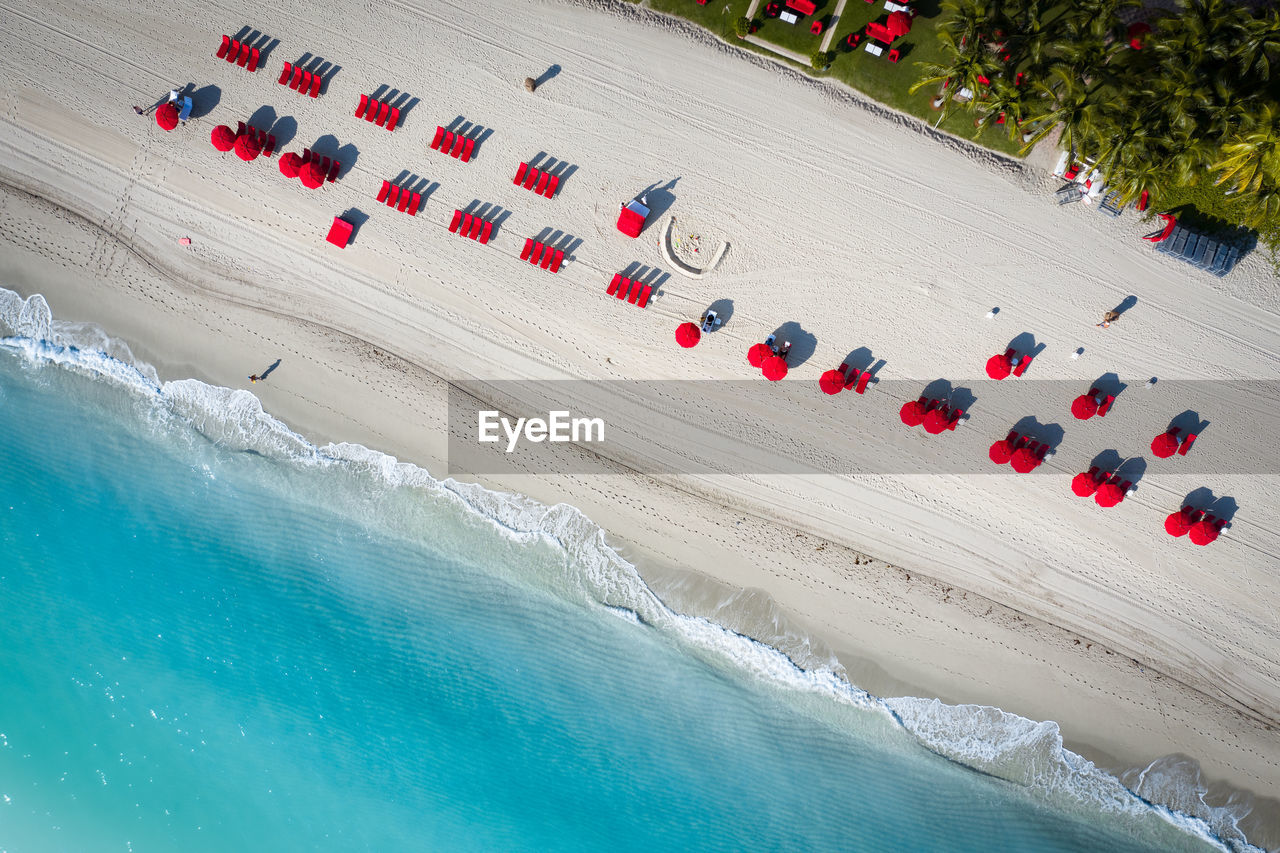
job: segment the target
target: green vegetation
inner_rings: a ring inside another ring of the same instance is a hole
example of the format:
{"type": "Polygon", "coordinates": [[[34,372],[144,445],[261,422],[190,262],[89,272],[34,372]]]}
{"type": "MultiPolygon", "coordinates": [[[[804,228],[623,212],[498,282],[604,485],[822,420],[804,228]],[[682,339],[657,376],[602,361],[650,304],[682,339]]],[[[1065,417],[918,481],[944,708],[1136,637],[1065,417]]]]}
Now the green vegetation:
{"type": "Polygon", "coordinates": [[[1060,127],[1062,148],[1092,161],[1127,202],[1146,192],[1157,209],[1192,208],[1225,224],[1250,226],[1274,247],[1280,237],[1280,66],[1280,15],[1273,8],[1255,13],[1228,0],[1182,0],[1181,13],[1157,19],[1148,29],[1123,26],[1117,13],[1137,0],[1077,0],[1067,5],[1030,0],[944,0],[937,38],[940,58],[916,62],[921,75],[912,89],[936,93],[945,115],[968,114],[984,131],[999,127],[1026,150],[1060,127]]]}

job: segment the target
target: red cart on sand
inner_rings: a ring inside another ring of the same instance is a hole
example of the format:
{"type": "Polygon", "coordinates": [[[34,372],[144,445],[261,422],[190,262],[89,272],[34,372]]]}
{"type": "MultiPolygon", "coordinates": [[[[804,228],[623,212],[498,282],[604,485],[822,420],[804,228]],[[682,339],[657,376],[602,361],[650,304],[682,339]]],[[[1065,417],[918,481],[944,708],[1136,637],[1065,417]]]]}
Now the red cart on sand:
{"type": "Polygon", "coordinates": [[[650,209],[642,202],[646,199],[642,198],[638,200],[632,200],[622,205],[617,222],[617,227],[619,231],[630,237],[635,238],[639,236],[644,226],[650,209]]]}

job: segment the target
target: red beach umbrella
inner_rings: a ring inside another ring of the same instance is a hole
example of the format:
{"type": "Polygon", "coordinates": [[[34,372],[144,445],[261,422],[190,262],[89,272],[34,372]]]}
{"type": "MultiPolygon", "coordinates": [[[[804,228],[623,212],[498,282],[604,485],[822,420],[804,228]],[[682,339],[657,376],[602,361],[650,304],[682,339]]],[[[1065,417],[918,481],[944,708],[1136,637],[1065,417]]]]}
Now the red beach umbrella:
{"type": "Polygon", "coordinates": [[[261,151],[261,147],[256,137],[250,134],[245,134],[239,136],[235,141],[234,148],[238,157],[244,161],[249,162],[257,158],[261,151]]]}
{"type": "Polygon", "coordinates": [[[1192,527],[1186,512],[1182,511],[1178,511],[1170,514],[1166,519],[1164,525],[1166,531],[1170,536],[1179,537],[1186,534],[1192,527]]]}
{"type": "Polygon", "coordinates": [[[787,375],[788,369],[786,362],[781,356],[772,355],[764,361],[762,367],[763,374],[769,381],[779,381],[787,375]]]}
{"type": "Polygon", "coordinates": [[[300,174],[300,178],[303,185],[312,189],[317,189],[321,187],[325,180],[325,172],[319,162],[313,160],[304,167],[300,174]]]}
{"type": "Polygon", "coordinates": [[[1012,367],[1009,358],[1002,354],[997,354],[988,359],[986,366],[986,373],[991,379],[998,380],[1002,380],[1010,375],[1012,367]]]}
{"type": "Polygon", "coordinates": [[[1103,507],[1113,507],[1122,501],[1124,497],[1124,493],[1119,484],[1108,482],[1102,484],[1098,489],[1094,496],[1097,504],[1103,507]]]}
{"type": "Polygon", "coordinates": [[[1098,482],[1086,472],[1076,474],[1072,481],[1071,487],[1074,494],[1081,497],[1088,497],[1093,495],[1098,490],[1099,486],[1098,482]]]}
{"type": "Polygon", "coordinates": [[[230,151],[234,146],[236,139],[236,133],[229,127],[225,125],[217,125],[211,133],[211,140],[213,147],[219,151],[224,152],[230,151]]]}
{"type": "Polygon", "coordinates": [[[283,175],[289,178],[297,178],[300,174],[302,163],[300,156],[295,153],[290,152],[283,155],[279,161],[278,168],[283,175]]]}
{"type": "Polygon", "coordinates": [[[157,125],[166,131],[170,131],[177,127],[179,119],[179,112],[176,106],[171,103],[166,103],[156,110],[155,117],[157,125]]]}
{"type": "Polygon", "coordinates": [[[1143,45],[1143,37],[1151,32],[1151,28],[1147,23],[1139,21],[1130,25],[1127,31],[1130,47],[1135,50],[1141,50],[1143,45]]]}
{"type": "Polygon", "coordinates": [[[1189,531],[1189,538],[1195,544],[1201,546],[1206,546],[1218,538],[1219,533],[1214,523],[1207,520],[1201,520],[1190,526],[1189,531]]]}
{"type": "Polygon", "coordinates": [[[886,28],[894,37],[905,35],[910,32],[912,23],[911,16],[901,11],[897,11],[889,14],[886,24],[886,28]]]}
{"type": "Polygon", "coordinates": [[[1160,458],[1169,458],[1177,451],[1179,444],[1176,434],[1169,432],[1165,432],[1156,436],[1151,443],[1151,452],[1156,456],[1160,458]]]}
{"type": "Polygon", "coordinates": [[[675,333],[675,338],[678,345],[684,348],[692,348],[698,344],[701,336],[701,332],[697,325],[692,322],[684,322],[677,327],[675,333]]]}
{"type": "Polygon", "coordinates": [[[747,356],[748,362],[753,366],[758,368],[762,367],[764,360],[772,355],[772,351],[770,347],[762,343],[758,343],[749,348],[747,356]]]}
{"type": "Polygon", "coordinates": [[[1024,474],[1029,473],[1039,466],[1041,460],[1037,458],[1036,454],[1028,447],[1023,447],[1016,450],[1013,455],[1010,463],[1016,472],[1024,474]]]}
{"type": "Polygon", "coordinates": [[[1071,412],[1075,418],[1082,420],[1086,420],[1094,416],[1098,409],[1098,405],[1097,400],[1087,394],[1082,394],[1073,401],[1071,405],[1071,412]]]}
{"type": "Polygon", "coordinates": [[[910,427],[920,426],[923,422],[925,417],[925,409],[924,405],[918,401],[912,401],[905,404],[900,410],[900,417],[903,423],[910,427]]]}
{"type": "Polygon", "coordinates": [[[931,434],[938,434],[947,429],[949,424],[948,413],[939,406],[929,411],[924,415],[923,424],[926,431],[931,434]]]}
{"type": "Polygon", "coordinates": [[[1008,463],[1012,459],[1014,452],[1013,444],[1009,440],[1005,439],[997,441],[990,446],[989,453],[989,457],[992,462],[1001,465],[1008,463]]]}
{"type": "Polygon", "coordinates": [[[819,383],[821,390],[828,395],[834,395],[839,393],[844,388],[844,376],[839,370],[833,369],[825,372],[820,376],[819,383]]]}

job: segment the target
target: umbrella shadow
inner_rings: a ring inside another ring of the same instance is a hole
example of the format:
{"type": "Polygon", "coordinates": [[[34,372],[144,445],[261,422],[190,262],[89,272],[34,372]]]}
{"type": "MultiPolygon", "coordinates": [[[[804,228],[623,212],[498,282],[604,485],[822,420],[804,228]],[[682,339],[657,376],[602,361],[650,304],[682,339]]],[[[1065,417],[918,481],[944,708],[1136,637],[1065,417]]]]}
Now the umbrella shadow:
{"type": "Polygon", "coordinates": [[[349,244],[354,244],[360,230],[364,223],[368,221],[369,215],[357,208],[350,208],[341,214],[342,219],[352,224],[353,228],[349,240],[349,244]]]}
{"type": "Polygon", "coordinates": [[[1010,342],[1008,346],[1014,349],[1019,356],[1026,355],[1031,355],[1033,359],[1039,355],[1045,348],[1044,343],[1037,343],[1034,333],[1028,332],[1022,332],[1014,337],[1010,342]]]}
{"type": "Polygon", "coordinates": [[[298,121],[292,116],[278,117],[275,122],[268,127],[268,132],[277,138],[276,148],[280,150],[293,142],[297,135],[298,121]]]}
{"type": "Polygon", "coordinates": [[[1117,468],[1114,469],[1114,473],[1123,479],[1131,481],[1135,485],[1139,482],[1145,473],[1148,464],[1142,456],[1130,457],[1122,460],[1117,468]]]}
{"type": "Polygon", "coordinates": [[[646,201],[642,202],[649,208],[650,212],[645,228],[652,222],[658,221],[675,203],[676,197],[673,191],[681,177],[674,177],[664,185],[652,184],[632,198],[638,200],[643,197],[646,201]]]}
{"type": "Polygon", "coordinates": [[[1235,499],[1229,496],[1222,496],[1214,500],[1206,507],[1206,511],[1221,519],[1225,520],[1229,524],[1238,510],[1238,505],[1235,499]]]}
{"type": "Polygon", "coordinates": [[[845,364],[849,367],[859,371],[870,370],[875,360],[872,352],[868,347],[862,346],[851,351],[841,362],[845,364]]]}
{"type": "Polygon", "coordinates": [[[945,401],[949,406],[968,412],[978,400],[968,387],[954,387],[948,379],[938,379],[928,383],[923,392],[929,399],[939,399],[945,401]]]}
{"type": "Polygon", "coordinates": [[[734,312],[734,303],[732,299],[728,298],[721,298],[711,303],[706,310],[715,313],[721,322],[721,326],[727,325],[734,312]]]}
{"type": "Polygon", "coordinates": [[[208,114],[219,105],[221,98],[221,88],[215,85],[206,85],[196,90],[193,84],[188,84],[183,93],[192,98],[192,110],[190,114],[191,119],[200,118],[208,114]]]}
{"type": "Polygon", "coordinates": [[[326,156],[341,163],[338,177],[345,175],[351,170],[359,156],[359,150],[354,143],[340,145],[338,139],[333,134],[325,134],[317,139],[311,146],[312,151],[322,156],[326,156]]]}
{"type": "Polygon", "coordinates": [[[1091,388],[1096,387],[1102,395],[1118,396],[1127,388],[1127,384],[1120,380],[1117,374],[1113,372],[1109,372],[1102,375],[1091,384],[1091,388]]]}
{"type": "Polygon", "coordinates": [[[541,86],[558,75],[562,69],[560,65],[556,64],[552,64],[548,69],[538,76],[535,80],[535,88],[541,86]]]}
{"type": "Polygon", "coordinates": [[[269,129],[273,127],[277,119],[277,114],[275,108],[269,105],[263,105],[252,113],[247,122],[251,127],[262,129],[269,129]]]}
{"type": "Polygon", "coordinates": [[[1048,444],[1052,450],[1059,447],[1065,436],[1065,429],[1059,423],[1042,423],[1034,416],[1029,415],[1022,418],[1011,427],[1020,434],[1028,436],[1034,440],[1048,444]]]}
{"type": "Polygon", "coordinates": [[[1211,423],[1202,419],[1198,412],[1191,410],[1186,410],[1170,420],[1168,429],[1177,429],[1181,431],[1182,438],[1191,434],[1200,435],[1211,423]]]}
{"type": "Polygon", "coordinates": [[[774,331],[779,347],[790,341],[791,346],[787,359],[788,368],[794,368],[807,362],[816,352],[817,342],[816,336],[804,329],[798,321],[789,321],[783,323],[774,331]]]}
{"type": "Polygon", "coordinates": [[[1126,459],[1113,449],[1107,449],[1097,454],[1090,462],[1090,466],[1096,466],[1103,472],[1112,472],[1118,469],[1126,459]]]}

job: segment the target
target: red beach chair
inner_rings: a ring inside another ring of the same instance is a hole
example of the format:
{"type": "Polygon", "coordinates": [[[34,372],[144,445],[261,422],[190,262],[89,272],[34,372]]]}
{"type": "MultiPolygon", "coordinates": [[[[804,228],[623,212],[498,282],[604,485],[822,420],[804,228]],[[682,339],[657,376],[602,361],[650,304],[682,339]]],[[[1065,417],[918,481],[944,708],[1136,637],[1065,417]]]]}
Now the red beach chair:
{"type": "MultiPolygon", "coordinates": [[[[651,285],[645,285],[642,290],[636,306],[642,309],[646,307],[651,293],[651,285]]],[[[558,262],[553,268],[553,272],[557,271],[558,267],[558,262]]]]}
{"type": "Polygon", "coordinates": [[[308,148],[304,147],[302,157],[301,165],[305,165],[310,162],[314,157],[312,151],[308,148]]]}
{"type": "Polygon", "coordinates": [[[308,71],[303,71],[301,78],[297,87],[297,92],[302,95],[306,95],[310,87],[313,76],[312,72],[308,71]]]}
{"type": "Polygon", "coordinates": [[[527,170],[528,166],[527,162],[521,162],[517,170],[513,183],[515,185],[519,185],[523,179],[527,170]]]}
{"type": "Polygon", "coordinates": [[[314,74],[310,85],[309,96],[312,98],[318,98],[323,81],[323,77],[319,74],[314,74]]]}
{"type": "Polygon", "coordinates": [[[348,243],[352,233],[353,228],[353,224],[344,220],[340,217],[335,217],[330,230],[326,238],[327,241],[341,248],[345,248],[348,243]]]}
{"type": "Polygon", "coordinates": [[[236,133],[237,137],[245,134],[247,126],[245,122],[239,121],[236,133]]]}
{"type": "Polygon", "coordinates": [[[392,107],[390,111],[389,121],[386,128],[389,132],[394,130],[399,120],[400,112],[398,108],[392,107]]]}
{"type": "Polygon", "coordinates": [[[533,250],[528,259],[531,264],[536,265],[538,264],[544,251],[547,247],[540,242],[535,242],[533,246],[533,250]]]}
{"type": "Polygon", "coordinates": [[[946,429],[954,431],[957,425],[962,421],[964,414],[964,409],[956,409],[952,410],[946,429]]]}
{"type": "Polygon", "coordinates": [[[631,279],[623,277],[620,289],[617,291],[616,296],[619,300],[625,300],[630,289],[633,283],[631,279]]]}
{"type": "Polygon", "coordinates": [[[448,229],[451,233],[455,233],[458,231],[459,225],[463,215],[461,209],[455,209],[453,217],[448,229]]]}
{"type": "Polygon", "coordinates": [[[277,83],[281,85],[286,85],[292,72],[292,64],[284,61],[282,71],[277,83]]]}
{"type": "Polygon", "coordinates": [[[262,152],[265,157],[270,158],[273,156],[276,145],[276,138],[270,134],[266,134],[266,141],[262,148],[262,152]]]}
{"type": "Polygon", "coordinates": [[[419,208],[421,201],[421,195],[417,192],[413,192],[412,197],[407,212],[411,216],[415,216],[419,208]]]}
{"type": "Polygon", "coordinates": [[[390,110],[390,105],[383,101],[380,105],[376,123],[379,126],[385,126],[386,121],[390,110]]]}
{"type": "Polygon", "coordinates": [[[556,248],[550,269],[552,273],[558,273],[564,258],[564,251],[556,248]]]}
{"type": "Polygon", "coordinates": [[[251,49],[247,70],[251,73],[256,72],[260,59],[260,50],[256,47],[251,49]]]}
{"type": "Polygon", "coordinates": [[[559,179],[559,175],[552,175],[548,184],[546,190],[543,194],[548,199],[553,198],[558,187],[559,179]]]}
{"type": "Polygon", "coordinates": [[[1179,447],[1178,451],[1178,455],[1186,456],[1198,435],[1189,433],[1179,447]]]}
{"type": "Polygon", "coordinates": [[[1115,395],[1107,395],[1098,408],[1097,415],[1101,417],[1105,417],[1115,400],[1115,395]]]}
{"type": "Polygon", "coordinates": [[[543,172],[534,190],[535,194],[541,194],[544,192],[549,180],[549,174],[543,172]]]}
{"type": "Polygon", "coordinates": [[[411,197],[410,191],[406,187],[401,194],[401,197],[396,209],[401,213],[405,212],[411,197]]]}
{"type": "Polygon", "coordinates": [[[528,190],[532,188],[538,180],[541,173],[537,168],[532,167],[528,170],[523,187],[524,189],[528,190]]]}
{"type": "Polygon", "coordinates": [[[438,126],[430,146],[434,150],[440,150],[441,141],[445,133],[443,126],[438,126]]]}
{"type": "Polygon", "coordinates": [[[241,67],[246,67],[246,66],[251,55],[252,49],[248,43],[241,43],[238,55],[236,59],[236,64],[241,67]]]}
{"type": "Polygon", "coordinates": [[[235,63],[238,57],[241,47],[241,43],[235,39],[231,39],[230,42],[229,50],[224,58],[227,63],[235,63]]]}
{"type": "Polygon", "coordinates": [[[392,186],[386,200],[387,206],[394,207],[399,200],[401,189],[399,186],[392,186]]]}
{"type": "Polygon", "coordinates": [[[460,157],[463,146],[465,143],[465,137],[458,133],[454,138],[452,147],[449,153],[452,157],[456,159],[460,157]]]}
{"type": "Polygon", "coordinates": [[[892,63],[897,63],[900,58],[900,51],[896,48],[892,48],[887,53],[887,59],[892,63]]]}
{"type": "Polygon", "coordinates": [[[439,147],[440,152],[443,153],[448,154],[452,146],[454,137],[453,133],[449,131],[445,131],[439,147]]]}
{"type": "Polygon", "coordinates": [[[216,58],[223,59],[226,57],[231,44],[231,40],[229,36],[224,34],[222,37],[222,43],[216,53],[216,58]]]}
{"type": "Polygon", "coordinates": [[[486,221],[478,239],[481,244],[487,244],[491,236],[493,224],[491,221],[486,221]]]}
{"type": "Polygon", "coordinates": [[[474,217],[470,231],[467,235],[469,239],[477,240],[480,233],[485,223],[483,219],[479,217],[474,217]]]}
{"type": "Polygon", "coordinates": [[[340,161],[334,160],[328,169],[327,182],[331,183],[335,182],[341,168],[341,164],[340,161]]]}
{"type": "Polygon", "coordinates": [[[290,88],[296,91],[300,87],[303,76],[303,71],[301,67],[295,66],[289,84],[290,88]]]}
{"type": "Polygon", "coordinates": [[[520,260],[524,261],[528,259],[535,244],[535,241],[531,238],[527,238],[526,242],[520,255],[520,260]]]}
{"type": "Polygon", "coordinates": [[[376,118],[379,102],[371,97],[370,97],[363,117],[368,122],[374,122],[376,118]]]}
{"type": "Polygon", "coordinates": [[[543,270],[548,269],[554,257],[555,251],[551,246],[546,246],[544,250],[540,265],[543,270]]]}
{"type": "Polygon", "coordinates": [[[471,229],[474,217],[470,214],[464,213],[462,220],[462,223],[458,231],[459,236],[466,237],[471,229]]]}
{"type": "Polygon", "coordinates": [[[1025,372],[1032,360],[1032,356],[1028,354],[1023,356],[1020,362],[1012,371],[1015,377],[1021,377],[1025,372]]]}
{"type": "Polygon", "coordinates": [[[462,162],[466,163],[471,159],[475,143],[475,138],[466,137],[460,158],[462,162]]]}
{"type": "Polygon", "coordinates": [[[615,273],[611,282],[607,289],[606,294],[611,296],[615,294],[623,279],[620,273],[615,273]]]}
{"type": "Polygon", "coordinates": [[[386,201],[392,185],[389,181],[384,180],[381,189],[376,197],[376,201],[381,203],[386,201]]]}
{"type": "Polygon", "coordinates": [[[367,95],[362,94],[357,108],[354,114],[355,118],[362,118],[368,105],[369,99],[367,95]]]}
{"type": "Polygon", "coordinates": [[[857,380],[857,383],[854,390],[858,394],[864,394],[868,386],[871,376],[870,371],[862,371],[857,380]]]}
{"type": "Polygon", "coordinates": [[[636,304],[640,293],[643,288],[643,286],[641,282],[637,280],[633,284],[627,300],[631,304],[636,304]]]}

